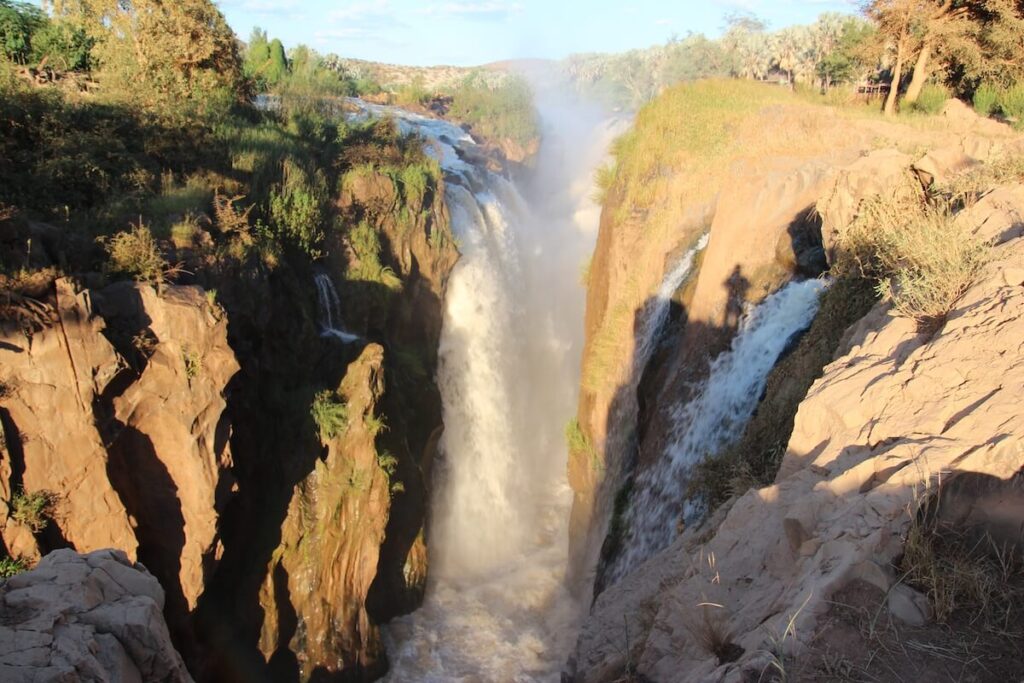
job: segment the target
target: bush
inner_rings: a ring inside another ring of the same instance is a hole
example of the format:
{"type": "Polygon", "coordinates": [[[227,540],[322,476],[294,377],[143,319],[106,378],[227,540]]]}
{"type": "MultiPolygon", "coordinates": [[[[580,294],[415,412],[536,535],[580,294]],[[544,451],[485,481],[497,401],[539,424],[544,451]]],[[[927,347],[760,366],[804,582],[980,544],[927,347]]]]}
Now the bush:
{"type": "Polygon", "coordinates": [[[30,569],[24,561],[6,556],[0,559],[0,579],[6,579],[24,572],[30,569]]]}
{"type": "Polygon", "coordinates": [[[321,441],[325,442],[334,438],[343,433],[348,428],[348,417],[347,406],[342,398],[336,391],[324,390],[315,395],[311,408],[311,415],[317,427],[321,441]]]}
{"type": "Polygon", "coordinates": [[[976,111],[979,115],[987,117],[995,113],[998,107],[999,91],[996,87],[988,83],[982,83],[975,91],[973,99],[973,105],[976,111]]]}
{"type": "Polygon", "coordinates": [[[1003,115],[1012,120],[1015,128],[1020,129],[1024,128],[1024,83],[1018,83],[1007,88],[1000,93],[999,100],[999,107],[1003,115]]]}
{"type": "Polygon", "coordinates": [[[940,323],[974,281],[987,259],[990,247],[963,230],[955,221],[949,206],[943,202],[937,206],[923,200],[919,190],[912,188],[906,192],[896,192],[897,198],[875,197],[864,202],[859,215],[839,241],[841,256],[835,267],[837,274],[869,277],[877,279],[879,294],[890,298],[897,313],[916,320],[925,328],[933,328],[940,323]]]}
{"type": "Polygon", "coordinates": [[[43,489],[32,493],[22,492],[14,494],[10,502],[11,516],[14,520],[30,529],[36,534],[46,528],[58,500],[57,494],[43,489]]]}
{"type": "Polygon", "coordinates": [[[491,87],[480,73],[469,75],[451,94],[452,98],[449,114],[454,119],[468,123],[472,126],[473,132],[492,140],[508,139],[521,145],[526,144],[538,137],[539,129],[529,85],[520,77],[510,77],[491,87]]]}
{"type": "Polygon", "coordinates": [[[943,107],[950,96],[950,92],[944,86],[932,83],[926,83],[922,89],[917,100],[910,107],[915,111],[929,115],[935,115],[941,112],[943,107]]]}
{"type": "Polygon", "coordinates": [[[161,253],[157,243],[148,227],[140,222],[127,232],[120,232],[108,238],[100,239],[109,256],[105,269],[110,274],[129,277],[137,281],[158,284],[162,282],[168,270],[168,265],[161,253]]]}
{"type": "Polygon", "coordinates": [[[278,234],[297,246],[308,255],[314,258],[318,257],[324,234],[323,229],[326,213],[328,196],[327,183],[323,172],[318,169],[313,171],[308,170],[298,163],[289,159],[284,164],[283,182],[270,194],[269,211],[272,225],[278,234]]]}
{"type": "Polygon", "coordinates": [[[379,283],[391,290],[401,289],[402,281],[391,268],[382,265],[380,258],[381,246],[377,230],[367,222],[363,221],[349,231],[347,238],[356,260],[347,267],[346,276],[348,280],[379,283]]]}

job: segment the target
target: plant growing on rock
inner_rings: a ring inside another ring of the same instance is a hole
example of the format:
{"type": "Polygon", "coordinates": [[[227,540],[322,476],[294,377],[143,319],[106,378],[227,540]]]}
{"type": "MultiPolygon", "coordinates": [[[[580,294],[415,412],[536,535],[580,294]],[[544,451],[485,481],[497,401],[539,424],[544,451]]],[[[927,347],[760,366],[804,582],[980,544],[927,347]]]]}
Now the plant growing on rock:
{"type": "Polygon", "coordinates": [[[327,441],[333,439],[344,432],[348,427],[348,411],[347,406],[342,398],[336,391],[324,390],[315,395],[311,408],[311,415],[317,428],[321,441],[327,441]]]}
{"type": "Polygon", "coordinates": [[[138,281],[156,284],[162,282],[169,268],[150,229],[144,224],[140,222],[127,231],[123,231],[106,238],[100,239],[109,256],[105,269],[108,273],[132,278],[138,281]]]}
{"type": "Polygon", "coordinates": [[[182,351],[182,356],[187,379],[191,382],[198,376],[202,368],[202,356],[194,349],[185,345],[182,351]]]}
{"type": "Polygon", "coordinates": [[[14,494],[10,502],[11,516],[17,522],[31,529],[33,533],[39,533],[47,526],[59,500],[58,494],[44,489],[29,493],[24,491],[14,494]]]}
{"type": "Polygon", "coordinates": [[[7,556],[0,558],[0,580],[9,578],[16,575],[24,572],[29,569],[28,565],[22,560],[7,556]]]}

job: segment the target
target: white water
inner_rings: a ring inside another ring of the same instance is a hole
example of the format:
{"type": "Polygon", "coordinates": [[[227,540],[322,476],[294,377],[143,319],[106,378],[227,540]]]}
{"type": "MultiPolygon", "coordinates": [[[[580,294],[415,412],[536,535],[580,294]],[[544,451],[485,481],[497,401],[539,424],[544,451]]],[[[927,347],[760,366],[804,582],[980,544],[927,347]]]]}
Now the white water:
{"type": "Polygon", "coordinates": [[[317,291],[320,314],[321,337],[334,337],[347,344],[358,341],[360,337],[345,330],[343,326],[340,311],[340,300],[333,282],[327,274],[321,273],[315,276],[314,280],[317,291]]]}
{"type": "Polygon", "coordinates": [[[564,426],[576,409],[585,292],[578,282],[579,267],[593,247],[600,211],[590,200],[592,174],[613,134],[590,112],[562,105],[561,110],[543,105],[546,139],[532,184],[521,192],[509,182],[463,160],[473,143],[465,133],[451,124],[380,107],[364,107],[366,113],[394,115],[402,129],[422,134],[449,176],[446,197],[462,254],[448,284],[438,375],[445,427],[433,476],[434,486],[428,541],[431,565],[424,605],[415,613],[392,622],[384,632],[392,669],[387,680],[397,683],[557,681],[574,641],[579,610],[565,584],[571,492],[567,484],[564,426]]]}
{"type": "Polygon", "coordinates": [[[713,361],[707,378],[690,401],[675,408],[673,438],[663,457],[654,465],[637,475],[626,519],[627,529],[622,551],[607,573],[613,583],[659,550],[669,545],[676,536],[678,522],[691,522],[700,512],[701,501],[687,500],[685,494],[689,472],[708,455],[712,457],[739,438],[757,406],[771,370],[793,336],[809,326],[817,312],[819,295],[825,284],[818,280],[791,283],[768,298],[745,318],[729,350],[721,354],[713,361]]]}
{"type": "Polygon", "coordinates": [[[705,249],[710,236],[706,233],[700,237],[695,245],[685,252],[674,267],[667,272],[656,294],[649,303],[636,340],[633,374],[634,379],[637,383],[658,344],[659,337],[670,312],[671,299],[683,284],[690,273],[696,255],[705,249]]]}

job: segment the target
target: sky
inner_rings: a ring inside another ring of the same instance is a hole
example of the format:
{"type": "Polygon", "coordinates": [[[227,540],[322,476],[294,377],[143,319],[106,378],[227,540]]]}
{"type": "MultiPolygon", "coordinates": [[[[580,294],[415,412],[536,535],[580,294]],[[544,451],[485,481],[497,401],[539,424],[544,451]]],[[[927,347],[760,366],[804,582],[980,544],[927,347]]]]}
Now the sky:
{"type": "Polygon", "coordinates": [[[249,0],[218,0],[218,5],[237,34],[246,40],[255,26],[266,29],[271,37],[280,38],[287,48],[303,42],[322,53],[397,64],[471,66],[509,59],[534,58],[560,58],[579,52],[617,52],[663,43],[675,34],[682,37],[689,32],[720,35],[726,14],[737,10],[753,12],[773,29],[812,21],[826,11],[856,12],[854,0],[647,0],[610,2],[605,0],[249,0]]]}

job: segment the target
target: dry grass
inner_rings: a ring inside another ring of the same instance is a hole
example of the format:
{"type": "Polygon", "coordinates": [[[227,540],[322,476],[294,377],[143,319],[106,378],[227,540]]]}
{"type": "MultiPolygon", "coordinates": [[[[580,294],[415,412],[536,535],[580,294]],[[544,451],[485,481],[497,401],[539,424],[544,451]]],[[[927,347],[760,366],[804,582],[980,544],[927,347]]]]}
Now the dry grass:
{"type": "Polygon", "coordinates": [[[975,280],[988,258],[989,246],[966,232],[956,221],[951,204],[944,196],[928,197],[914,181],[907,180],[905,186],[897,189],[889,196],[875,196],[863,202],[858,216],[838,240],[838,259],[832,271],[837,275],[865,277],[877,280],[879,293],[891,300],[897,314],[916,320],[925,329],[935,329],[975,280]]]}
{"type": "Polygon", "coordinates": [[[937,507],[938,494],[933,494],[925,499],[913,516],[907,536],[901,567],[906,576],[907,583],[922,591],[928,597],[937,623],[947,623],[956,615],[965,618],[969,623],[997,633],[1007,633],[1024,606],[1024,567],[1017,549],[999,545],[987,534],[976,535],[942,522],[937,507]]]}

